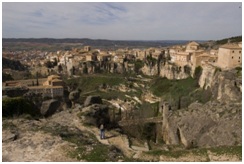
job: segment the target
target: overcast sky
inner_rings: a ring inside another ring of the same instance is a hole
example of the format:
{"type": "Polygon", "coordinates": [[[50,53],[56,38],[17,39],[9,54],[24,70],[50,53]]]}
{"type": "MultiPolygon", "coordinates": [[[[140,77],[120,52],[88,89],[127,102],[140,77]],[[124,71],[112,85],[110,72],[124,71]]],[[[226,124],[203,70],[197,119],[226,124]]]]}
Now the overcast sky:
{"type": "Polygon", "coordinates": [[[149,3],[141,3],[137,2],[131,3],[109,3],[67,2],[39,3],[23,2],[19,3],[13,2],[2,2],[2,34],[3,38],[42,38],[46,37],[51,38],[80,38],[103,39],[126,40],[215,40],[233,36],[237,36],[242,34],[242,10],[240,2],[230,3],[213,3],[209,2],[195,3],[178,2],[172,3],[161,2],[149,3]]]}

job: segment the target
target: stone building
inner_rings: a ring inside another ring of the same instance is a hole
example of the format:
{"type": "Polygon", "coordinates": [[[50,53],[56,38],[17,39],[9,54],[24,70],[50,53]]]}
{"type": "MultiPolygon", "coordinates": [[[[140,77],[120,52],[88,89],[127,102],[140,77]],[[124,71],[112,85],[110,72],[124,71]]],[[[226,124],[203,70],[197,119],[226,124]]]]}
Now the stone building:
{"type": "Polygon", "coordinates": [[[219,46],[218,55],[217,66],[223,69],[231,69],[242,65],[242,47],[240,45],[236,44],[231,44],[229,43],[224,45],[220,47],[219,46]]]}
{"type": "Polygon", "coordinates": [[[63,82],[60,77],[61,76],[54,75],[50,75],[52,76],[48,76],[47,80],[43,83],[43,86],[63,86],[63,82]]]}
{"type": "Polygon", "coordinates": [[[63,86],[32,86],[34,87],[29,87],[29,92],[35,93],[36,94],[40,94],[38,93],[42,94],[43,97],[49,97],[53,98],[58,97],[62,97],[63,95],[63,86]]]}
{"type": "Polygon", "coordinates": [[[209,62],[213,63],[217,62],[217,55],[214,55],[207,52],[202,52],[204,51],[197,53],[193,53],[193,55],[191,57],[191,63],[194,70],[197,66],[201,66],[202,64],[202,62],[209,62]]]}
{"type": "Polygon", "coordinates": [[[13,81],[7,81],[3,84],[3,88],[11,87],[24,86],[28,88],[29,90],[29,92],[37,94],[42,94],[43,97],[49,97],[53,98],[58,97],[62,97],[63,95],[63,82],[59,76],[55,75],[52,75],[47,78],[39,79],[38,78],[39,85],[35,85],[34,81],[36,81],[36,79],[23,80],[13,81]],[[34,86],[33,84],[34,82],[34,86]]]}
{"type": "Polygon", "coordinates": [[[111,61],[111,55],[109,54],[98,54],[97,56],[97,60],[100,61],[111,61]]]}
{"type": "Polygon", "coordinates": [[[175,58],[174,61],[177,65],[181,66],[188,65],[191,59],[191,55],[193,54],[186,52],[179,52],[175,54],[175,58]]]}
{"type": "Polygon", "coordinates": [[[38,79],[38,83],[40,84],[37,84],[37,79],[20,80],[8,81],[7,81],[3,83],[3,87],[18,86],[28,86],[26,87],[31,86],[43,85],[43,83],[48,79],[44,78],[40,78],[42,79],[38,79]]]}
{"type": "Polygon", "coordinates": [[[178,46],[173,46],[170,48],[169,49],[169,53],[171,60],[171,62],[175,62],[176,58],[176,54],[180,52],[183,52],[183,50],[182,46],[176,45],[178,46]]]}
{"type": "Polygon", "coordinates": [[[84,51],[89,52],[87,51],[91,51],[91,47],[89,46],[84,46],[84,51]]]}
{"type": "Polygon", "coordinates": [[[199,49],[199,44],[197,42],[193,41],[191,42],[186,45],[186,49],[185,52],[194,52],[199,49]]]}

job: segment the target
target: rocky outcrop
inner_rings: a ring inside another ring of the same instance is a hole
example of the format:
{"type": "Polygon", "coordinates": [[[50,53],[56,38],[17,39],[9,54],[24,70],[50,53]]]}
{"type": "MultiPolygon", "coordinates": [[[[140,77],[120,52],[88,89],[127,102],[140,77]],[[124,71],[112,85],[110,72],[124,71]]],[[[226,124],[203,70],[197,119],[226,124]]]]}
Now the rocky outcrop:
{"type": "Polygon", "coordinates": [[[16,140],[18,138],[19,134],[17,130],[6,130],[2,132],[2,142],[10,142],[16,140]]]}
{"type": "Polygon", "coordinates": [[[199,147],[207,147],[226,146],[241,145],[242,141],[242,123],[241,110],[242,108],[241,103],[232,103],[228,104],[222,103],[215,101],[211,102],[211,101],[203,105],[199,103],[194,103],[189,106],[188,109],[184,109],[175,111],[168,111],[166,107],[163,111],[163,138],[167,145],[168,144],[174,145],[183,144],[186,148],[199,147]]]}
{"type": "Polygon", "coordinates": [[[75,102],[79,99],[81,91],[80,89],[73,91],[69,93],[69,100],[71,101],[72,105],[73,108],[75,106],[75,102]]]}
{"type": "Polygon", "coordinates": [[[60,102],[58,100],[52,99],[50,100],[48,100],[43,102],[40,110],[41,114],[45,117],[48,117],[52,115],[57,111],[60,106],[60,102]]]}
{"type": "Polygon", "coordinates": [[[85,101],[84,104],[85,108],[86,107],[93,104],[102,104],[102,100],[100,96],[88,96],[85,101]]]}
{"type": "Polygon", "coordinates": [[[184,67],[182,69],[182,67],[167,63],[164,65],[161,63],[160,65],[156,64],[153,66],[145,64],[143,68],[141,70],[143,74],[150,76],[157,76],[157,75],[161,77],[166,77],[168,79],[185,79],[189,77],[190,75],[190,74],[185,72],[184,67]]]}
{"type": "Polygon", "coordinates": [[[142,73],[145,75],[151,76],[155,76],[158,75],[158,70],[157,65],[151,66],[149,66],[145,64],[144,67],[141,68],[142,73]]]}
{"type": "Polygon", "coordinates": [[[168,79],[185,79],[189,77],[191,75],[187,73],[186,74],[183,66],[183,68],[179,66],[174,65],[166,63],[165,65],[161,65],[160,70],[160,76],[162,77],[166,77],[168,79]]]}
{"type": "Polygon", "coordinates": [[[82,117],[82,121],[86,124],[91,125],[98,126],[102,123],[106,124],[105,125],[105,128],[110,122],[109,109],[107,105],[97,104],[93,104],[95,105],[91,105],[82,109],[81,113],[82,117]]]}
{"type": "Polygon", "coordinates": [[[221,71],[220,69],[216,67],[209,64],[205,64],[204,66],[203,64],[203,69],[202,74],[199,80],[199,84],[201,88],[205,89],[210,89],[215,99],[216,98],[220,101],[236,101],[240,102],[241,100],[241,87],[242,89],[241,77],[238,77],[237,72],[236,70],[221,71]]]}

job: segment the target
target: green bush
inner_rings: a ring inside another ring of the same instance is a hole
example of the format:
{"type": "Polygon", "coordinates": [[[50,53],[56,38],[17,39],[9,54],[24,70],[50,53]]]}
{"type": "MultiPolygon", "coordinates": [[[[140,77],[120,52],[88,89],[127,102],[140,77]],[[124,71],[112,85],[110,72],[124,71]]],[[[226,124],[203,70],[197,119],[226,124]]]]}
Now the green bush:
{"type": "Polygon", "coordinates": [[[3,82],[11,80],[14,80],[12,76],[10,74],[2,73],[2,80],[3,82]]]}
{"type": "Polygon", "coordinates": [[[157,78],[151,82],[150,89],[154,95],[155,94],[157,96],[164,96],[164,98],[169,98],[173,100],[177,100],[179,97],[180,96],[188,96],[188,94],[196,89],[197,89],[196,84],[197,83],[196,79],[190,78],[179,80],[169,80],[165,78],[157,78]]]}
{"type": "Polygon", "coordinates": [[[18,97],[10,98],[7,97],[2,100],[2,116],[5,117],[14,116],[18,116],[24,114],[30,114],[32,116],[37,116],[41,113],[39,111],[34,104],[30,101],[22,97],[18,97]]]}
{"type": "Polygon", "coordinates": [[[215,68],[214,76],[217,72],[221,72],[221,68],[215,68]]]}
{"type": "Polygon", "coordinates": [[[237,71],[237,76],[242,76],[242,67],[237,67],[235,68],[237,71]]]}
{"type": "Polygon", "coordinates": [[[150,140],[155,141],[156,137],[155,139],[156,133],[156,124],[154,123],[147,123],[143,125],[142,138],[147,140],[148,141],[150,140]]]}
{"type": "Polygon", "coordinates": [[[135,63],[135,72],[138,73],[139,73],[139,70],[144,66],[144,62],[140,60],[136,60],[135,63]]]}
{"type": "Polygon", "coordinates": [[[199,66],[195,68],[194,74],[194,78],[198,80],[199,80],[200,77],[202,73],[202,69],[203,70],[201,66],[199,66]]]}
{"type": "Polygon", "coordinates": [[[112,74],[114,75],[93,75],[83,76],[79,78],[75,78],[67,80],[66,83],[69,86],[76,89],[77,87],[81,89],[83,93],[86,92],[97,90],[99,87],[100,86],[105,83],[106,84],[109,86],[119,85],[120,84],[125,82],[124,76],[123,78],[122,75],[112,74]]]}

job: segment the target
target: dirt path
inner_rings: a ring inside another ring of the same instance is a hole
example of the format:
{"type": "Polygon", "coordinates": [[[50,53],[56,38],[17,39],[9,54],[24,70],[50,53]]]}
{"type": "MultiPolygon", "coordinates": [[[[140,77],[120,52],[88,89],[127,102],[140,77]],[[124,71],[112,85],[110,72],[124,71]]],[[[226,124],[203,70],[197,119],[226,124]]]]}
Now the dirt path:
{"type": "Polygon", "coordinates": [[[85,130],[90,132],[91,133],[95,134],[96,137],[99,142],[106,145],[112,145],[120,149],[123,153],[125,155],[128,157],[132,157],[136,152],[136,151],[129,148],[129,142],[126,135],[124,135],[114,130],[106,131],[105,133],[106,139],[100,139],[100,133],[98,128],[91,126],[87,127],[83,125],[80,121],[80,120],[77,115],[79,111],[75,110],[72,112],[73,120],[73,122],[76,127],[81,130],[85,130]]]}

